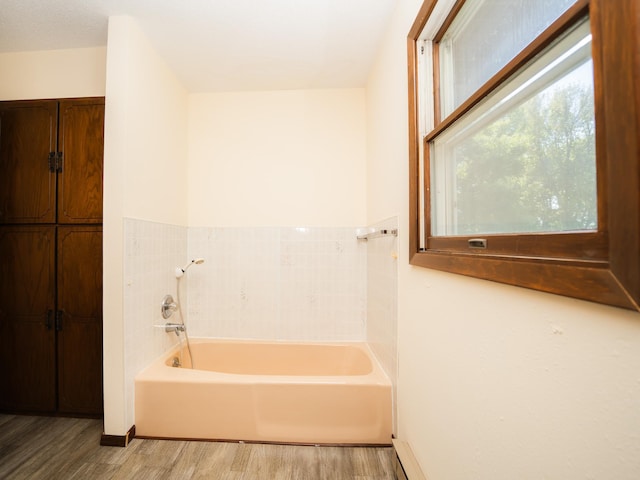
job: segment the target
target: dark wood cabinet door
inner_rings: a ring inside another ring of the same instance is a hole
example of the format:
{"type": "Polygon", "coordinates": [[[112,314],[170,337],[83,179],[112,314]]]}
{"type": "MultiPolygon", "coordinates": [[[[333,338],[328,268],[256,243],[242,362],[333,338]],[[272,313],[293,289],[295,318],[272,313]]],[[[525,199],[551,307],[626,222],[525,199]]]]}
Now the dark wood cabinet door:
{"type": "Polygon", "coordinates": [[[58,325],[58,408],[60,412],[69,413],[100,414],[103,410],[102,379],[102,227],[92,226],[58,226],[58,309],[61,314],[58,325]]]}
{"type": "Polygon", "coordinates": [[[104,122],[104,98],[0,102],[0,364],[6,367],[0,378],[0,410],[28,412],[100,415],[103,410],[102,379],[102,226],[104,122]]]}
{"type": "Polygon", "coordinates": [[[0,377],[0,409],[30,412],[53,412],[56,408],[55,329],[55,226],[0,226],[0,363],[3,367],[0,377]]]}
{"type": "Polygon", "coordinates": [[[104,114],[104,98],[65,100],[60,102],[60,116],[59,149],[63,155],[63,164],[58,176],[58,223],[73,224],[102,223],[103,187],[104,114]]]}
{"type": "Polygon", "coordinates": [[[0,102],[0,223],[55,223],[56,175],[49,170],[49,154],[56,151],[57,129],[57,101],[22,101],[20,102],[0,102]]]}

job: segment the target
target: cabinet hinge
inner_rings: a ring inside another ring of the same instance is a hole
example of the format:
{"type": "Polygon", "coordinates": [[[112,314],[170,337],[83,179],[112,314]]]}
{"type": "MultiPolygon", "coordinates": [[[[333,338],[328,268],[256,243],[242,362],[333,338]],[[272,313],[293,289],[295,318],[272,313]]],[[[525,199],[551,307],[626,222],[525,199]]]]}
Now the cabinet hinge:
{"type": "Polygon", "coordinates": [[[50,172],[54,173],[57,172],[59,173],[62,172],[63,164],[63,152],[50,152],[48,156],[48,164],[50,172]]]}

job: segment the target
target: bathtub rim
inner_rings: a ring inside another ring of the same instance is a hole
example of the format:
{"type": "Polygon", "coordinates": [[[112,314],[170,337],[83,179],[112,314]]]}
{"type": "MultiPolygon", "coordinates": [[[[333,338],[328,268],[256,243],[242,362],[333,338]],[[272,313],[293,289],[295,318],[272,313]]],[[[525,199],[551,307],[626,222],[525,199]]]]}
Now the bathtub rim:
{"type": "Polygon", "coordinates": [[[360,375],[321,375],[317,376],[297,375],[265,375],[232,373],[167,366],[166,361],[177,353],[183,343],[186,348],[186,342],[177,343],[161,355],[135,375],[134,381],[174,381],[180,383],[186,383],[190,382],[205,383],[215,380],[222,382],[259,384],[264,383],[299,384],[317,383],[322,384],[362,384],[386,386],[392,386],[390,378],[384,370],[369,344],[363,341],[350,341],[328,342],[284,340],[263,340],[232,338],[208,337],[194,337],[189,339],[191,344],[237,343],[248,344],[277,344],[335,346],[342,346],[355,347],[363,351],[371,361],[372,370],[366,374],[360,375]]]}

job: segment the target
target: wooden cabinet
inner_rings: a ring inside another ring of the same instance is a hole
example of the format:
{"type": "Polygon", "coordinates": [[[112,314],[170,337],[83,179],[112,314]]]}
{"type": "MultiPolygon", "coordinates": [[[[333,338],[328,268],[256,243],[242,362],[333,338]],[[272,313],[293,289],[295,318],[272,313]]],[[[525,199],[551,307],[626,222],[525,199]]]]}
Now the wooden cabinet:
{"type": "Polygon", "coordinates": [[[57,154],[57,122],[58,106],[56,101],[26,101],[24,102],[0,102],[0,165],[2,169],[0,177],[0,223],[54,223],[56,219],[56,174],[50,171],[50,153],[57,154]]]}
{"type": "Polygon", "coordinates": [[[0,223],[9,224],[53,223],[76,224],[102,224],[103,139],[104,131],[104,99],[98,98],[56,101],[0,102],[0,164],[2,168],[0,179],[0,223]]]}
{"type": "Polygon", "coordinates": [[[58,223],[71,224],[102,224],[102,195],[103,161],[104,101],[87,100],[61,101],[59,107],[59,142],[58,157],[63,162],[58,167],[57,187],[58,191],[57,211],[58,215],[58,223]]]}
{"type": "Polygon", "coordinates": [[[92,98],[55,101],[0,102],[0,218],[0,363],[8,367],[0,379],[0,410],[11,411],[95,415],[102,414],[102,170],[104,98],[92,98]]]}
{"type": "Polygon", "coordinates": [[[72,413],[97,413],[102,411],[102,234],[102,228],[94,226],[58,226],[57,245],[57,314],[58,406],[59,412],[72,413]]]}
{"type": "Polygon", "coordinates": [[[9,226],[0,228],[0,364],[4,365],[3,373],[0,377],[0,407],[4,409],[49,412],[56,410],[55,325],[55,226],[9,226]]]}

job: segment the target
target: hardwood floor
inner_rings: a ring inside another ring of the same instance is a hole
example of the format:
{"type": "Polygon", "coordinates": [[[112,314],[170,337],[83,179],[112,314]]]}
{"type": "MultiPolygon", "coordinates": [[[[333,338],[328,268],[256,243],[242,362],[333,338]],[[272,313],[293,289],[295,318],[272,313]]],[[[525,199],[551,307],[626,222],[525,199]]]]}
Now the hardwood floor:
{"type": "Polygon", "coordinates": [[[394,480],[392,448],[291,446],[285,445],[133,439],[127,448],[99,446],[102,429],[102,420],[6,415],[0,413],[0,479],[115,479],[129,479],[144,480],[158,479],[289,480],[349,479],[366,480],[394,480]]]}

